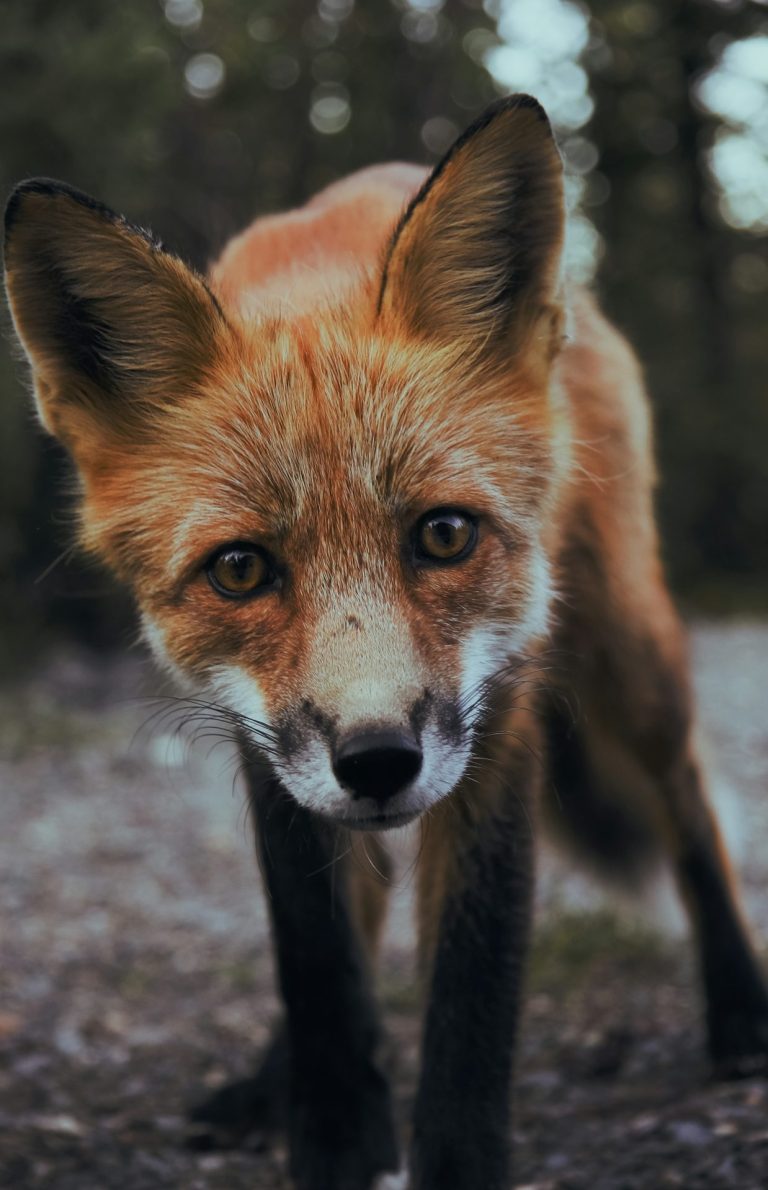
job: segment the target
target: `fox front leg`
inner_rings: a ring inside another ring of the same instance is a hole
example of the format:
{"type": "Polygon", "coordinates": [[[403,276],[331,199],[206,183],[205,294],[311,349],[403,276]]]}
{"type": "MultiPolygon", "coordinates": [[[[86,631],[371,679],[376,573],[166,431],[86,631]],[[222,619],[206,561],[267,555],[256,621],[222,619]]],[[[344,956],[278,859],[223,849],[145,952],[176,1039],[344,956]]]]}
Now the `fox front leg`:
{"type": "Polygon", "coordinates": [[[289,1046],[288,1126],[291,1176],[297,1190],[371,1190],[381,1176],[399,1169],[389,1087],[378,1065],[379,1031],[366,962],[354,926],[343,876],[334,863],[338,847],[332,831],[295,803],[273,779],[250,772],[251,794],[257,821],[261,860],[272,920],[279,981],[285,1004],[289,1046]]]}
{"type": "Polygon", "coordinates": [[[511,1080],[521,981],[529,933],[533,878],[531,821],[526,808],[527,792],[524,784],[511,791],[503,811],[477,818],[460,803],[448,804],[430,821],[421,874],[422,935],[431,963],[431,993],[425,1022],[422,1075],[415,1106],[410,1190],[507,1190],[510,1184],[511,1080]]]}

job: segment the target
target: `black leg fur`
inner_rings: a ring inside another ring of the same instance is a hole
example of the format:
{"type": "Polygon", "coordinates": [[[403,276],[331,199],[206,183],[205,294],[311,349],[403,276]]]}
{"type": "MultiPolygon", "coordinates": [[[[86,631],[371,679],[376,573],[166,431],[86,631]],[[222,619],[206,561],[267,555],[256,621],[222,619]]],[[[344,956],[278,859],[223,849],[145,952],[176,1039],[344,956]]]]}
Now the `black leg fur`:
{"type": "Polygon", "coordinates": [[[279,1022],[261,1058],[256,1074],[252,1077],[227,1084],[192,1109],[189,1116],[190,1121],[189,1140],[190,1147],[201,1150],[237,1147],[259,1141],[270,1134],[287,1128],[290,1062],[290,1054],[287,1030],[284,1022],[279,1022]]]}
{"type": "Polygon", "coordinates": [[[272,919],[279,980],[285,1004],[289,1044],[288,1122],[291,1172],[297,1190],[368,1190],[375,1175],[399,1168],[389,1089],[379,1066],[380,1033],[370,988],[367,966],[352,921],[341,870],[337,872],[334,859],[339,847],[332,831],[288,797],[275,781],[254,776],[252,796],[258,824],[261,859],[272,919]]]}
{"type": "Polygon", "coordinates": [[[747,932],[735,902],[723,858],[714,838],[693,840],[677,863],[678,876],[683,894],[689,906],[698,942],[699,961],[705,993],[709,1053],[716,1073],[721,1078],[747,1077],[768,1071],[768,991],[747,932]]]}
{"type": "Polygon", "coordinates": [[[425,1023],[422,1074],[415,1107],[412,1164],[412,1190],[508,1190],[511,1124],[510,1100],[513,1057],[523,970],[529,935],[533,874],[533,840],[524,787],[501,816],[466,825],[462,832],[465,849],[459,860],[461,886],[448,889],[435,948],[430,1001],[425,1023]]]}

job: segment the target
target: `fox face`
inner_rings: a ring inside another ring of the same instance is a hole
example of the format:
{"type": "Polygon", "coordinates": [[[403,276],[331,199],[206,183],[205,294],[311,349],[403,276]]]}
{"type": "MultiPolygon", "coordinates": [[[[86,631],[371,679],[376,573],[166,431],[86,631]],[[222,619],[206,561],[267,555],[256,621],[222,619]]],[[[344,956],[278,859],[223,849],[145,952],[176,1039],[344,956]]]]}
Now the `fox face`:
{"type": "Polygon", "coordinates": [[[17,188],[7,213],[6,271],[13,316],[32,365],[40,418],[70,449],[82,478],[82,542],[106,560],[135,592],[148,642],[194,696],[220,708],[298,802],[347,826],[368,829],[404,824],[450,793],[464,775],[492,691],[546,631],[550,590],[547,530],[563,466],[557,392],[550,373],[560,336],[559,269],[562,223],[561,165],[546,121],[536,104],[518,97],[500,104],[460,140],[414,198],[378,259],[356,261],[354,283],[297,315],[268,303],[246,320],[231,303],[225,308],[201,278],[111,211],[58,183],[34,181],[17,188]]]}
{"type": "Polygon", "coordinates": [[[285,327],[262,328],[261,345],[274,334],[268,370],[262,357],[252,359],[234,387],[217,389],[220,417],[212,456],[210,422],[190,442],[191,429],[176,425],[163,439],[163,453],[138,480],[135,469],[129,486],[148,491],[131,517],[150,504],[153,479],[162,473],[165,507],[148,537],[168,543],[163,555],[139,564],[136,581],[150,641],[177,669],[197,680],[197,693],[233,710],[255,743],[264,745],[286,788],[303,803],[352,825],[390,824],[419,813],[453,788],[463,772],[484,702],[485,683],[545,629],[548,578],[538,525],[547,464],[544,442],[499,408],[490,449],[474,439],[470,382],[459,384],[449,415],[445,408],[446,386],[456,383],[456,366],[414,365],[407,350],[376,341],[339,342],[338,334],[300,354],[285,327]],[[236,396],[258,393],[259,415],[243,417],[236,396]]]}

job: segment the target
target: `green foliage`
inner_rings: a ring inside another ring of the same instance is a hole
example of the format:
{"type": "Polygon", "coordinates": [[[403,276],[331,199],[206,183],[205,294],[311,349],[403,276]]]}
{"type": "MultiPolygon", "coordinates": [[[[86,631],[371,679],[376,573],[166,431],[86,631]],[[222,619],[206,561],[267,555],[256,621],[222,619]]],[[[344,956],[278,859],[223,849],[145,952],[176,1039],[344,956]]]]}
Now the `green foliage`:
{"type": "Polygon", "coordinates": [[[600,982],[614,980],[619,972],[625,977],[635,972],[647,979],[648,973],[662,968],[669,960],[670,948],[668,941],[640,922],[620,917],[603,909],[577,912],[562,909],[549,915],[535,930],[528,985],[533,993],[552,993],[559,997],[583,990],[584,986],[597,986],[600,982]]]}

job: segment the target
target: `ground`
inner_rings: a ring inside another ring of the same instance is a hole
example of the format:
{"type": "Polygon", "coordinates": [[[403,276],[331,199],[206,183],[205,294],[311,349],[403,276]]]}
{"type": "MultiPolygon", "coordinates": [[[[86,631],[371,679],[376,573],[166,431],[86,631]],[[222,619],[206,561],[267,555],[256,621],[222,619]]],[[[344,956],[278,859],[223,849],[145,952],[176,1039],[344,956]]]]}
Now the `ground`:
{"type": "MultiPolygon", "coordinates": [[[[267,928],[242,797],[227,752],[181,745],[161,707],[145,701],[153,682],[140,658],[103,664],[62,653],[38,673],[0,693],[0,788],[2,792],[0,919],[0,1186],[37,1190],[276,1190],[284,1185],[284,1152],[254,1139],[246,1152],[197,1152],[185,1147],[185,1108],[226,1079],[248,1074],[276,1010],[267,928]]],[[[725,1085],[712,1081],[703,1052],[701,1008],[682,920],[668,886],[635,908],[604,894],[548,850],[542,861],[536,945],[522,1039],[515,1128],[517,1187],[540,1190],[657,1190],[661,1187],[758,1190],[768,1182],[768,1082],[757,1078],[725,1085]]],[[[768,626],[701,624],[693,632],[695,671],[714,792],[744,885],[747,909],[760,937],[768,940],[768,722],[764,682],[768,667],[768,626]]],[[[394,1082],[404,1130],[417,1071],[418,1015],[411,979],[409,838],[400,841],[400,874],[379,982],[386,1021],[397,1057],[394,1082]]]]}

